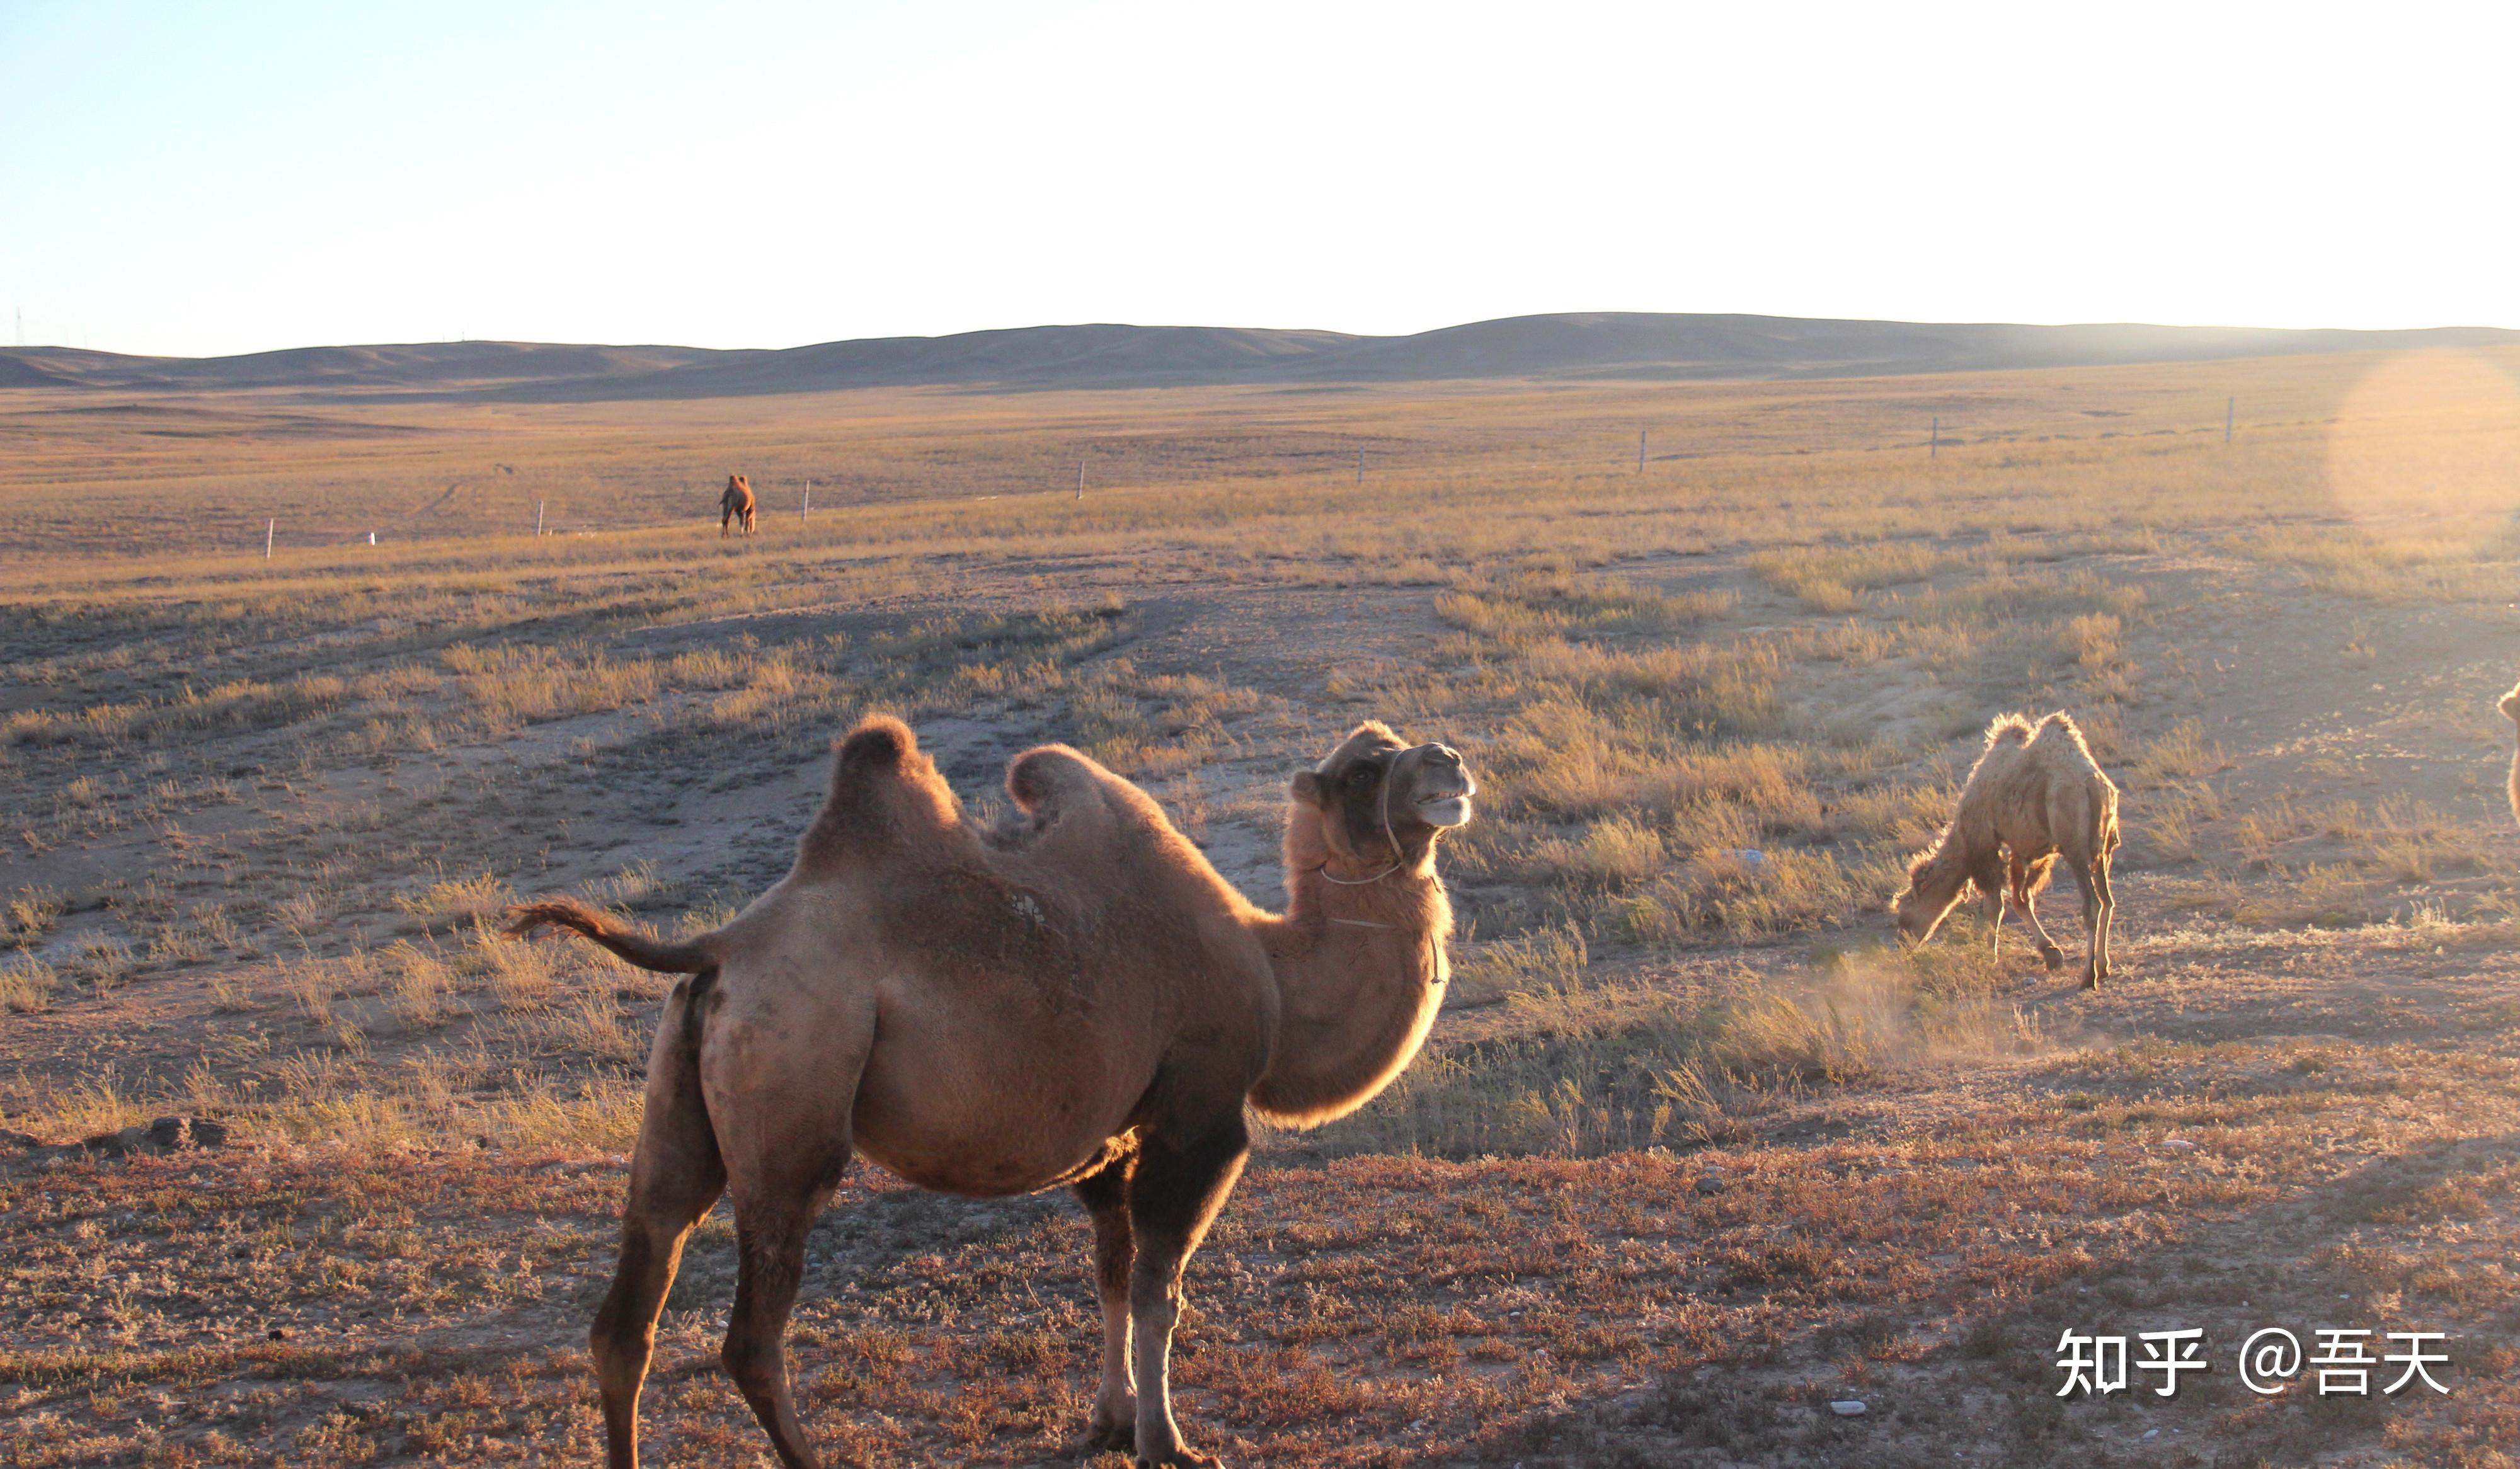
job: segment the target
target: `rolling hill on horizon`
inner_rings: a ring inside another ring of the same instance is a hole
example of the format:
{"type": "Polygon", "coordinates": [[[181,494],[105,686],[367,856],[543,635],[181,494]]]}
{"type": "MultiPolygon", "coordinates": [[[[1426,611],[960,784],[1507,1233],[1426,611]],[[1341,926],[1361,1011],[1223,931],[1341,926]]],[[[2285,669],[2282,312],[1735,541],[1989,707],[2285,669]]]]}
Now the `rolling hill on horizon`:
{"type": "Polygon", "coordinates": [[[2381,331],[2092,325],[1942,324],[1726,315],[1601,312],[1516,316],[1388,337],[1301,330],[1084,324],[983,331],[942,336],[848,339],[777,350],[485,341],[308,347],[210,358],[148,357],[63,347],[0,347],[0,387],[161,392],[261,391],[385,398],[473,398],[525,401],[664,400],[924,385],[1050,389],[1248,383],[1308,384],[1493,378],[1741,378],[1868,376],[2179,361],[2426,347],[2520,345],[2520,331],[2466,327],[2381,331]]]}

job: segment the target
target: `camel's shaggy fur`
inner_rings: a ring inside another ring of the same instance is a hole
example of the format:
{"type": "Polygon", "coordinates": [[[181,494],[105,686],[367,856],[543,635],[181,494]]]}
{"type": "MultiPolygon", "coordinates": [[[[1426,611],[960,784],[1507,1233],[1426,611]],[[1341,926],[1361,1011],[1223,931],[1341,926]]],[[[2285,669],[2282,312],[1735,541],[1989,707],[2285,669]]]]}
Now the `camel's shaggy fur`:
{"type": "Polygon", "coordinates": [[[2064,955],[2041,924],[2033,904],[2060,857],[2082,890],[2088,949],[2084,984],[2092,989],[2112,972],[2108,944],[2114,907],[2110,884],[2111,856],[2119,844],[2118,790],[2097,766],[2071,717],[2058,711],[2035,726],[2019,715],[2002,715],[1990,724],[1984,748],[1963,785],[1953,821],[1933,847],[1911,863],[1908,884],[1893,900],[1902,937],[1920,944],[1929,940],[1968,887],[1978,891],[1998,940],[2006,907],[2020,909],[2050,970],[2062,966],[2064,955]]]}
{"type": "Polygon", "coordinates": [[[812,1218],[857,1154],[937,1190],[994,1196],[1070,1184],[1092,1216],[1105,1330],[1092,1441],[1157,1464],[1213,1464],[1183,1445],[1169,1402],[1166,1366],[1186,1265],[1238,1178],[1248,1148],[1244,1108],[1300,1126],[1351,1111],[1385,1086],[1418,1051],[1444,993],[1451,913],[1433,865],[1439,835],[1469,821],[1474,784],[1457,753],[1438,743],[1407,747],[1379,724],[1360,726],[1321,765],[1294,778],[1285,840],[1289,911],[1271,915],[1242,899],[1138,787],[1064,745],[1024,752],[1006,775],[1019,818],[995,832],[974,825],[906,726],[875,717],[839,744],[828,796],[788,875],[723,928],[675,945],[636,935],[581,903],[552,900],[512,909],[509,932],[570,928],[640,965],[682,974],[653,1044],[616,1276],[591,1333],[613,1469],[636,1465],[636,1402],[684,1237],[724,1190],[735,1202],[741,1272],[722,1358],[788,1466],[813,1463],[789,1396],[782,1343],[812,1218]]]}
{"type": "MultiPolygon", "coordinates": [[[[2508,794],[2515,821],[2520,821],[2520,748],[2516,748],[2508,784],[2508,794]]],[[[2498,711],[2520,728],[2520,686],[2516,686],[2513,690],[2501,696],[2498,704],[2498,711]]]]}
{"type": "Polygon", "coordinates": [[[743,534],[747,536],[754,534],[756,523],[756,500],[745,475],[732,474],[721,498],[721,538],[728,538],[733,524],[740,522],[743,534]]]}

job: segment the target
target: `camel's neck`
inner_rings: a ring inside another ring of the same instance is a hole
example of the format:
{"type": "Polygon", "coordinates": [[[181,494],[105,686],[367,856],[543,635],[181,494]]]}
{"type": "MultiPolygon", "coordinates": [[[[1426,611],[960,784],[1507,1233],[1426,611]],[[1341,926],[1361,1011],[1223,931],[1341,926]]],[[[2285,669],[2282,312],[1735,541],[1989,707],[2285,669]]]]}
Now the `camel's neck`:
{"type": "Polygon", "coordinates": [[[1255,1107],[1274,1120],[1309,1125],[1349,1112],[1381,1091],[1417,1054],[1439,1008],[1449,973],[1445,948],[1451,929],[1451,910],[1429,855],[1422,860],[1351,886],[1328,882],[1318,866],[1289,860],[1289,908],[1264,934],[1279,982],[1280,1019],[1269,1071],[1251,1094],[1255,1107]]]}

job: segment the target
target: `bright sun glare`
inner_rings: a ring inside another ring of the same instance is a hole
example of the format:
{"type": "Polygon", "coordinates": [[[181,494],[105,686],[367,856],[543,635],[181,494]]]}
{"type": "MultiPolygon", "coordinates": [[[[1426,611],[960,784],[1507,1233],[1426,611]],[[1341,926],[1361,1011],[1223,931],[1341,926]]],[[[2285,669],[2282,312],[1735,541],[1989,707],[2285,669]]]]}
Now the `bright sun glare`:
{"type": "Polygon", "coordinates": [[[2446,350],[2391,354],[2379,360],[2347,394],[2333,418],[2326,443],[2326,477],[2337,508],[2367,528],[2399,536],[2466,538],[2510,520],[2520,508],[2520,381],[2491,360],[2471,352],[2446,350]]]}

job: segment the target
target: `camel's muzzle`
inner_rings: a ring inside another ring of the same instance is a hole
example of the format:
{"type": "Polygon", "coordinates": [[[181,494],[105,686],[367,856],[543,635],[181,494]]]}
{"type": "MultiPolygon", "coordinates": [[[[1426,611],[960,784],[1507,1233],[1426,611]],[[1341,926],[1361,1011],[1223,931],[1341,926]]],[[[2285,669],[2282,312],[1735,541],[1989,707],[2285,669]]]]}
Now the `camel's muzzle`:
{"type": "Polygon", "coordinates": [[[1472,818],[1472,799],[1478,786],[1457,750],[1440,743],[1430,743],[1412,750],[1410,766],[1411,810],[1418,820],[1439,829],[1465,825],[1472,818]]]}

